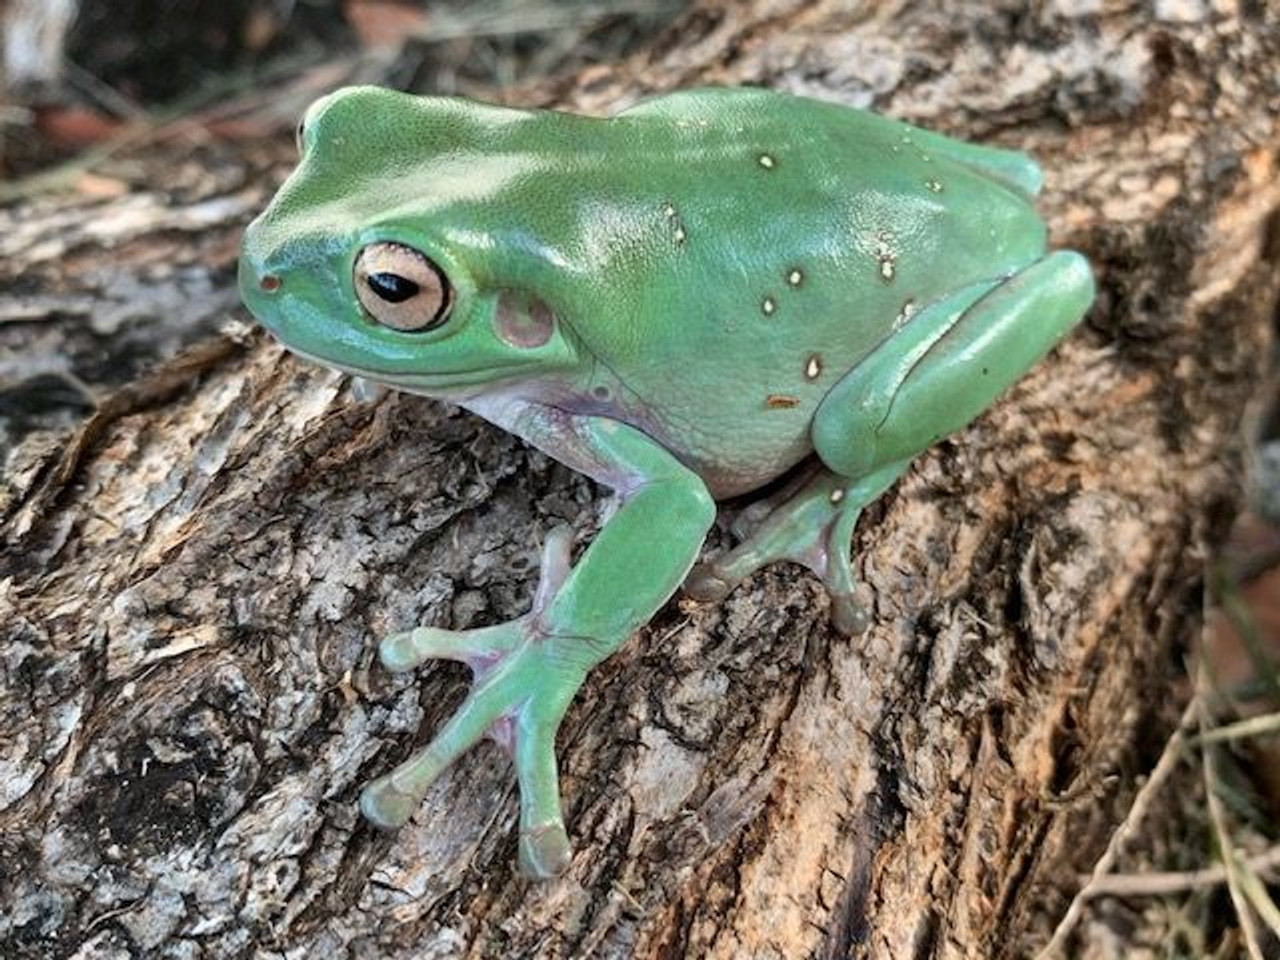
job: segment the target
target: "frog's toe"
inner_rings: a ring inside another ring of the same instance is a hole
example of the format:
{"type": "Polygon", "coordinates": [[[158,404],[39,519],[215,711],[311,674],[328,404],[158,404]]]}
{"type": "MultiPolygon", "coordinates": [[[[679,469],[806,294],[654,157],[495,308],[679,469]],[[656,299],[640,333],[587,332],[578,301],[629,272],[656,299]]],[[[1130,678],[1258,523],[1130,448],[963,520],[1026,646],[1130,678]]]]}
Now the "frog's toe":
{"type": "Polygon", "coordinates": [[[437,777],[465,752],[487,735],[500,728],[518,707],[520,694],[506,683],[482,684],[477,686],[426,747],[419,750],[388,774],[371,783],[362,793],[360,807],[365,816],[378,825],[389,829],[403,825],[412,815],[437,777]]]}
{"type": "Polygon", "coordinates": [[[867,631],[871,621],[870,612],[851,595],[840,594],[833,592],[830,594],[831,606],[831,620],[836,629],[848,636],[858,636],[867,631]]]}
{"type": "Polygon", "coordinates": [[[477,670],[482,669],[509,654],[524,641],[523,632],[516,623],[505,623],[492,626],[465,630],[452,630],[433,627],[422,627],[388,636],[380,642],[378,652],[380,662],[391,672],[405,672],[431,659],[447,659],[462,662],[477,670]]]}
{"type": "Polygon", "coordinates": [[[563,716],[584,675],[575,668],[566,669],[561,656],[555,656],[551,664],[535,659],[536,672],[521,671],[514,676],[527,698],[515,716],[509,743],[520,789],[520,825],[519,858],[522,872],[531,877],[548,878],[563,872],[569,864],[572,852],[565,828],[561,806],[555,743],[556,732],[563,716]]]}
{"type": "Polygon", "coordinates": [[[571,861],[572,850],[563,821],[555,821],[521,829],[519,845],[519,862],[521,871],[531,877],[538,879],[548,879],[563,873],[571,861]]]}
{"type": "MultiPolygon", "coordinates": [[[[491,626],[462,630],[422,627],[387,636],[379,644],[378,655],[383,667],[392,672],[405,672],[433,659],[447,659],[464,663],[481,673],[511,654],[526,641],[526,632],[518,620],[491,626]]],[[[540,581],[531,613],[525,620],[535,619],[558,592],[569,572],[572,531],[566,527],[558,527],[548,532],[543,550],[540,581]]]]}
{"type": "Polygon", "coordinates": [[[379,661],[390,672],[402,672],[412,669],[429,658],[430,654],[424,654],[421,650],[422,645],[416,635],[420,635],[423,628],[387,636],[379,643],[378,650],[379,661]]]}
{"type": "Polygon", "coordinates": [[[682,587],[684,593],[692,599],[701,602],[717,602],[724,599],[733,589],[733,585],[720,575],[715,563],[699,563],[690,571],[682,587]]]}
{"type": "Polygon", "coordinates": [[[397,829],[405,824],[413,815],[420,803],[420,799],[417,795],[401,791],[396,787],[392,776],[385,776],[367,785],[361,793],[359,805],[362,815],[377,827],[389,830],[397,829]]]}

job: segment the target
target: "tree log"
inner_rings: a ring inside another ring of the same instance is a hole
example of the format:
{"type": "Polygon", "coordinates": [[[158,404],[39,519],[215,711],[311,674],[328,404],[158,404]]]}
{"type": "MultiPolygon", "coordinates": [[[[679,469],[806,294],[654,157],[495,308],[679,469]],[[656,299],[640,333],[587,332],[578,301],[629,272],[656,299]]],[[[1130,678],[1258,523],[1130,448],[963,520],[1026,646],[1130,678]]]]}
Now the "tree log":
{"type": "MultiPolygon", "coordinates": [[[[1101,290],[1085,325],[973,426],[930,450],[858,525],[855,563],[874,600],[872,628],[854,640],[833,631],[820,585],[799,567],[771,567],[715,607],[677,600],[590,677],[560,732],[563,791],[575,858],[563,879],[533,884],[515,873],[516,790],[509,762],[491,743],[474,749],[436,784],[415,820],[396,833],[380,833],[356,814],[357,790],[430,736],[462,698],[468,676],[453,664],[393,677],[375,663],[375,639],[418,623],[475,626],[524,613],[545,532],[567,522],[581,547],[595,532],[607,500],[592,484],[473,417],[421,397],[364,395],[349,379],[295,360],[257,334],[216,338],[128,384],[60,443],[33,437],[13,454],[0,491],[4,552],[0,567],[0,954],[9,957],[1019,957],[1042,946],[1178,717],[1184,657],[1200,631],[1205,564],[1240,495],[1243,420],[1268,353],[1280,279],[1279,13],[1274,5],[1186,0],[1154,6],[1061,2],[1035,6],[757,2],[703,2],[637,59],[525,92],[525,99],[605,112],[648,92],[706,83],[759,83],[875,109],[952,134],[1032,151],[1048,171],[1043,206],[1057,244],[1089,255],[1101,290]]],[[[202,302],[227,310],[237,229],[268,190],[259,174],[249,197],[224,184],[225,210],[184,231],[172,228],[186,200],[145,185],[109,202],[29,200],[2,212],[12,274],[37,278],[22,295],[65,296],[75,282],[96,311],[109,296],[13,231],[45,218],[50,243],[154,203],[174,215],[114,246],[90,234],[65,255],[154,291],[142,310],[181,302],[193,268],[208,275],[202,302]]],[[[707,551],[733,542],[723,522],[707,551]]]]}

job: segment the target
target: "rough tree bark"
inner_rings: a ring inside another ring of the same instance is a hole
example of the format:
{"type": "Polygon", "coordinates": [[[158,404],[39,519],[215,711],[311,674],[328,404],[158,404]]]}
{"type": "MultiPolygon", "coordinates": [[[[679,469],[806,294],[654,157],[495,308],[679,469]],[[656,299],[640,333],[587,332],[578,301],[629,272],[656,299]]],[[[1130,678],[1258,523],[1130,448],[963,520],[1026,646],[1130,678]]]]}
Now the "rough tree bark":
{"type": "MultiPolygon", "coordinates": [[[[647,91],[704,83],[761,83],[875,108],[962,136],[1030,149],[1049,172],[1043,207],[1058,243],[1086,251],[1096,268],[1101,295],[1085,326],[973,427],[926,453],[858,527],[856,563],[875,596],[872,630],[854,641],[832,631],[818,584],[797,568],[771,568],[716,607],[676,601],[588,680],[560,735],[566,813],[578,853],[563,880],[533,885],[514,874],[515,787],[507,761],[492,745],[478,747],[441,780],[413,822],[395,835],[376,832],[354,810],[359,785],[399,761],[454,709],[467,677],[447,664],[395,678],[374,664],[374,638],[415,623],[480,624],[524,612],[542,535],[565,521],[589,539],[605,501],[592,485],[474,418],[421,398],[362,398],[343,377],[296,362],[259,336],[220,339],[136,381],[59,446],[26,444],[0,487],[5,549],[1,574],[0,953],[13,957],[466,956],[1021,957],[1042,944],[1176,717],[1182,657],[1200,629],[1204,562],[1239,492],[1242,416],[1269,344],[1280,266],[1277,109],[1280,14],[1261,3],[1065,3],[1036,6],[761,2],[701,5],[644,56],[531,95],[533,99],[604,111],[647,91]]],[[[74,200],[32,202],[6,211],[10,281],[26,273],[25,296],[104,295],[66,265],[85,252],[145,289],[176,287],[202,268],[211,280],[200,299],[226,311],[236,230],[266,189],[258,183],[186,233],[166,221],[103,250],[83,225],[124,220],[140,204],[182,203],[143,191],[81,211],[74,200]],[[39,217],[62,245],[52,263],[39,217]],[[157,274],[158,261],[196,265],[157,274]]]]}

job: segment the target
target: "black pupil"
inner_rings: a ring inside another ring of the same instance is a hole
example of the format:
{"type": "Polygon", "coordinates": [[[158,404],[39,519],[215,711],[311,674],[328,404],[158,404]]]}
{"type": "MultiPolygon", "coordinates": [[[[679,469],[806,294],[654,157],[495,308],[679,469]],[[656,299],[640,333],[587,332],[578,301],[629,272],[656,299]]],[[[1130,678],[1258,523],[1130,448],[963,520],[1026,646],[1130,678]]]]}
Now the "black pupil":
{"type": "Polygon", "coordinates": [[[395,304],[402,303],[415,296],[419,292],[420,288],[418,284],[397,274],[386,272],[369,274],[366,281],[370,289],[384,301],[395,304]]]}

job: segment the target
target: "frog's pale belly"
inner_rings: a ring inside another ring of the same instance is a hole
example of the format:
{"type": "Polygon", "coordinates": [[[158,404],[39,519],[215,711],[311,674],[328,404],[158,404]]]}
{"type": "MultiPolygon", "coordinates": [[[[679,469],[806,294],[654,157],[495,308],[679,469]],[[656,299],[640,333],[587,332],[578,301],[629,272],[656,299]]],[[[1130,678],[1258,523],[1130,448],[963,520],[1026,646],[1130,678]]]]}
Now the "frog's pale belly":
{"type": "Polygon", "coordinates": [[[763,402],[750,416],[733,416],[739,412],[714,393],[708,393],[697,403],[648,403],[627,397],[626,390],[608,404],[586,402],[562,404],[580,413],[607,416],[640,430],[696,473],[704,482],[714,498],[722,499],[747,493],[776,479],[813,452],[810,427],[811,402],[808,411],[783,407],[768,409],[763,402]]]}
{"type": "MultiPolygon", "coordinates": [[[[742,424],[720,431],[715,430],[717,423],[670,421],[660,415],[646,425],[636,424],[698,474],[716,500],[741,495],[765,485],[789,470],[813,452],[807,419],[787,417],[785,422],[742,424]]],[[[777,410],[762,413],[784,414],[791,411],[777,410]]],[[[714,403],[714,398],[708,398],[708,405],[714,403]]]]}

